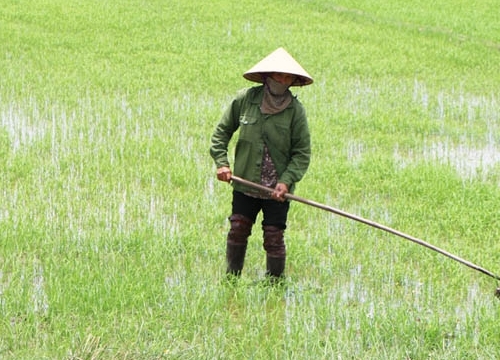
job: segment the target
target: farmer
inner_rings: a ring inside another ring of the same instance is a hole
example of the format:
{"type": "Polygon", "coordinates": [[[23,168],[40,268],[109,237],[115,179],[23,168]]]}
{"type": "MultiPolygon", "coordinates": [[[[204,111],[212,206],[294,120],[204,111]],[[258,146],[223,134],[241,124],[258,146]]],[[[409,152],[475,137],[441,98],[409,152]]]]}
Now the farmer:
{"type": "Polygon", "coordinates": [[[217,180],[231,182],[232,174],[242,178],[275,189],[272,193],[259,191],[233,181],[232,213],[229,218],[230,228],[227,237],[226,258],[228,275],[240,276],[243,267],[248,239],[259,212],[262,211],[263,246],[267,256],[267,269],[266,274],[273,283],[282,277],[285,268],[286,250],[284,239],[288,211],[290,205],[284,194],[293,192],[295,184],[303,177],[309,165],[311,152],[310,143],[310,135],[305,111],[302,104],[289,90],[289,86],[302,86],[311,84],[313,80],[307,72],[282,48],[278,48],[242,75],[248,80],[263,84],[241,91],[235,98],[224,113],[211,138],[210,153],[217,168],[217,180]],[[228,157],[228,145],[233,135],[239,128],[239,137],[235,147],[233,171],[231,169],[228,157]]]}

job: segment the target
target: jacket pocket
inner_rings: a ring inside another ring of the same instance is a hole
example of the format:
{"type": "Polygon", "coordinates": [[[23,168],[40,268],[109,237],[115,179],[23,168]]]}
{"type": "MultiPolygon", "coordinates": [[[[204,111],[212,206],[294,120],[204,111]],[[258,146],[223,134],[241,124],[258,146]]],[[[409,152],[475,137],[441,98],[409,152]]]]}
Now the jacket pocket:
{"type": "Polygon", "coordinates": [[[240,126],[249,125],[253,125],[258,122],[256,121],[259,120],[255,117],[247,115],[241,115],[239,120],[240,126]]]}
{"type": "Polygon", "coordinates": [[[287,156],[290,150],[291,136],[291,132],[289,127],[284,124],[273,124],[273,126],[269,128],[268,133],[269,131],[269,140],[272,145],[281,152],[287,156]]]}
{"type": "Polygon", "coordinates": [[[257,140],[259,135],[258,127],[258,118],[251,116],[245,115],[241,115],[239,119],[240,129],[240,135],[239,136],[240,140],[244,140],[253,142],[257,140]]]}

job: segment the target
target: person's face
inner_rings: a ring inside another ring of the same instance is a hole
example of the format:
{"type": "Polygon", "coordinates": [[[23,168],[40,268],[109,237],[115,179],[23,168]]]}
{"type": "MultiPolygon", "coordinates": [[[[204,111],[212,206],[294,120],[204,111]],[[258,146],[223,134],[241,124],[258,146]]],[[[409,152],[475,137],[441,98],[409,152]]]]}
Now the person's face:
{"type": "Polygon", "coordinates": [[[295,81],[296,77],[295,75],[284,73],[280,73],[276,72],[271,74],[271,78],[276,81],[283,85],[285,85],[289,86],[295,81]]]}

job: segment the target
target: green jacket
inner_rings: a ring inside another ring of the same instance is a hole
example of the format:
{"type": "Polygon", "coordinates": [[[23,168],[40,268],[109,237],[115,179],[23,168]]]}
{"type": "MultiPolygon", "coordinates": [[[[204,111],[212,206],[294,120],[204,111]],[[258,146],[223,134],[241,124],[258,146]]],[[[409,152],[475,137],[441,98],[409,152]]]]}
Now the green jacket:
{"type": "MultiPolygon", "coordinates": [[[[264,143],[268,147],[270,155],[276,168],[279,177],[278,181],[286,184],[292,194],[296,182],[300,181],[309,166],[311,153],[310,136],[305,109],[295,96],[292,101],[284,111],[274,115],[262,114],[260,110],[260,104],[263,97],[263,85],[240,91],[227,109],[212,135],[210,153],[217,167],[230,166],[228,156],[228,145],[234,133],[239,129],[239,137],[236,144],[233,174],[253,182],[260,183],[264,143]]],[[[254,190],[233,181],[234,190],[245,192],[254,190]]]]}

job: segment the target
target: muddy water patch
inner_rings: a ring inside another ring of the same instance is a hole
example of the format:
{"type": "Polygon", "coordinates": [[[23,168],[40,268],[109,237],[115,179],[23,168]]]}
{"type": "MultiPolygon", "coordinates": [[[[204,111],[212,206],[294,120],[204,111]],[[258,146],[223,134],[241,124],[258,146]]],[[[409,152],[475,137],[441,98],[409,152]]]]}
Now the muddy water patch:
{"type": "Polygon", "coordinates": [[[29,100],[29,107],[26,108],[18,104],[10,103],[0,109],[0,127],[4,129],[9,136],[11,142],[12,150],[15,151],[19,150],[24,145],[29,145],[44,138],[47,132],[45,125],[37,122],[36,119],[44,116],[43,111],[34,100],[29,100]]]}
{"type": "Polygon", "coordinates": [[[424,142],[421,150],[409,151],[405,153],[401,152],[398,146],[394,149],[394,158],[397,164],[404,168],[410,164],[422,161],[429,163],[435,163],[441,165],[448,165],[454,168],[463,179],[469,180],[479,178],[485,180],[487,176],[500,162],[500,147],[496,144],[491,142],[483,146],[479,146],[469,145],[464,143],[454,144],[450,141],[442,141],[440,142],[424,142]]]}

